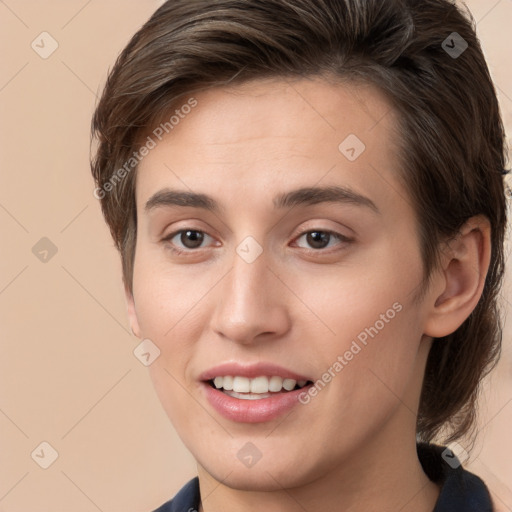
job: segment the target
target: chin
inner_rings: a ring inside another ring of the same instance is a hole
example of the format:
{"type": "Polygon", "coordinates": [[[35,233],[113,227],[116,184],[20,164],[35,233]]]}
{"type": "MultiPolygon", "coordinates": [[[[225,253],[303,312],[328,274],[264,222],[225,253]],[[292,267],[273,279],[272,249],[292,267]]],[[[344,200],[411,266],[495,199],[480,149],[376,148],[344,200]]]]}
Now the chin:
{"type": "Polygon", "coordinates": [[[219,467],[218,459],[210,464],[201,464],[204,470],[210,474],[214,479],[233,489],[248,491],[262,491],[266,492],[279,491],[284,488],[288,489],[304,485],[313,481],[318,477],[317,471],[312,473],[302,466],[300,473],[297,470],[300,463],[290,464],[287,460],[286,464],[281,464],[277,461],[272,464],[266,464],[261,460],[254,466],[249,468],[245,467],[240,463],[233,465],[232,463],[219,467]]]}

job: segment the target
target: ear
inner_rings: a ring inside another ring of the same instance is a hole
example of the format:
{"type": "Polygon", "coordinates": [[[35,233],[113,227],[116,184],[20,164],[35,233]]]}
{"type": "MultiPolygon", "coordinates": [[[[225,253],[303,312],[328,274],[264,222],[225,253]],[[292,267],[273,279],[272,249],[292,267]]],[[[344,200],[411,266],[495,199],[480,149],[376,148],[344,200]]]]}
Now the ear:
{"type": "Polygon", "coordinates": [[[433,285],[431,289],[435,291],[428,294],[432,304],[427,312],[425,327],[425,335],[437,338],[446,336],[454,332],[468,317],[476,306],[481,296],[490,262],[491,249],[490,230],[490,224],[487,218],[481,214],[469,219],[460,230],[457,236],[449,241],[442,254],[442,267],[433,278],[433,285]]]}
{"type": "Polygon", "coordinates": [[[128,318],[132,332],[137,338],[141,338],[140,327],[138,321],[137,316],[133,294],[125,284],[124,288],[127,307],[128,318]]]}

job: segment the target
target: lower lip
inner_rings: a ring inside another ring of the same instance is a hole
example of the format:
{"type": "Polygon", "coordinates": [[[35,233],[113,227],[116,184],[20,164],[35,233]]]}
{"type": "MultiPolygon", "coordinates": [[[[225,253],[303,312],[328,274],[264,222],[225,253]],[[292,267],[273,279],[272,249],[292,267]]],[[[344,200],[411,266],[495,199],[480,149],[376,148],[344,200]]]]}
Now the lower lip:
{"type": "Polygon", "coordinates": [[[253,423],[266,422],[276,418],[290,410],[299,403],[298,397],[302,393],[307,392],[309,385],[303,388],[291,391],[277,393],[273,396],[266,398],[251,400],[234,398],[214,388],[208,382],[201,382],[202,386],[206,395],[207,399],[214,409],[224,417],[233,421],[245,423],[253,423]]]}

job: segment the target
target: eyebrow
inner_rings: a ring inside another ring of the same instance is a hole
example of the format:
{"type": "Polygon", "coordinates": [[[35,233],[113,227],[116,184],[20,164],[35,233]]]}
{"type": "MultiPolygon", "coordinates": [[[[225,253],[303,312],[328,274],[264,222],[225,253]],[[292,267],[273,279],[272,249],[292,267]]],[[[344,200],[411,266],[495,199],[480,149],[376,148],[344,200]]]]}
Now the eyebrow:
{"type": "MultiPolygon", "coordinates": [[[[351,204],[367,208],[378,214],[382,213],[372,200],[346,187],[334,186],[324,187],[304,187],[277,195],[273,200],[274,209],[280,209],[313,205],[324,203],[332,203],[351,204]]],[[[145,211],[149,212],[155,209],[174,206],[199,208],[218,214],[223,210],[218,202],[213,198],[205,194],[187,191],[173,190],[165,188],[152,195],[145,205],[145,211]]]]}

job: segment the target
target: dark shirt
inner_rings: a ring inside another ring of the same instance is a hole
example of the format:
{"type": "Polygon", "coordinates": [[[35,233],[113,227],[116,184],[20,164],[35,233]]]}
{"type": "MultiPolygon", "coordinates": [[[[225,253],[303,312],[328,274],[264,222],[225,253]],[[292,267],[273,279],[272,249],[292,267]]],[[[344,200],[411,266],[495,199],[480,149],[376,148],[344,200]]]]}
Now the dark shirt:
{"type": "MultiPolygon", "coordinates": [[[[483,481],[477,476],[464,469],[452,452],[446,451],[445,447],[433,444],[417,443],[417,450],[419,459],[424,471],[430,480],[440,485],[441,491],[433,512],[494,512],[489,492],[483,481]]],[[[200,497],[198,476],[190,480],[174,497],[153,512],[195,512],[199,510],[200,497]]]]}

